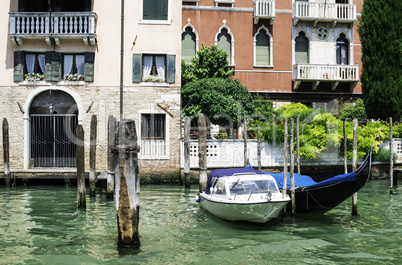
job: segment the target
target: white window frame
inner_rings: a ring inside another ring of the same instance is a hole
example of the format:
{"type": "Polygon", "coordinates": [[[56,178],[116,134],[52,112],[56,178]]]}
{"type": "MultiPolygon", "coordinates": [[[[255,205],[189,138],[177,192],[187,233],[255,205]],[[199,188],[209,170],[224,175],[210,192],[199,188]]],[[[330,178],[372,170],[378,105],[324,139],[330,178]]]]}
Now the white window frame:
{"type": "Polygon", "coordinates": [[[171,1],[173,0],[168,0],[168,12],[167,20],[144,20],[143,17],[143,1],[140,1],[140,5],[141,15],[138,23],[141,24],[153,24],[157,25],[159,24],[164,25],[168,25],[172,24],[171,13],[171,1]]]}
{"type": "Polygon", "coordinates": [[[235,45],[234,47],[235,42],[233,34],[230,29],[226,24],[226,20],[224,20],[224,25],[221,26],[215,36],[215,45],[218,45],[218,37],[222,30],[223,29],[225,28],[228,32],[228,33],[231,37],[231,49],[230,60],[229,65],[231,66],[235,66],[235,55],[234,57],[235,51],[235,45]]]}

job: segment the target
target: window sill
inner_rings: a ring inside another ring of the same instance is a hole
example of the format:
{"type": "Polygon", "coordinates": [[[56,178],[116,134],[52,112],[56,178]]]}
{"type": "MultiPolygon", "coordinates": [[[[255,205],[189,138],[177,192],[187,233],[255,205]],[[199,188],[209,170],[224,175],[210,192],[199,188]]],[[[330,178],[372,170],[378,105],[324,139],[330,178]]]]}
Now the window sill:
{"type": "Polygon", "coordinates": [[[87,82],[83,81],[69,81],[64,80],[60,81],[56,84],[61,85],[86,85],[87,82]]]}
{"type": "Polygon", "coordinates": [[[254,68],[274,68],[274,66],[272,65],[253,65],[254,68]]]}
{"type": "Polygon", "coordinates": [[[172,21],[170,20],[146,20],[140,19],[138,23],[140,24],[147,25],[145,24],[154,25],[171,25],[172,21]]]}
{"type": "Polygon", "coordinates": [[[151,82],[142,82],[138,84],[140,85],[138,86],[147,86],[162,87],[169,87],[169,83],[165,83],[151,82]]]}
{"type": "Polygon", "coordinates": [[[153,155],[143,154],[139,154],[138,159],[141,160],[169,160],[170,158],[170,156],[168,155],[153,155]]]}
{"type": "Polygon", "coordinates": [[[19,82],[19,85],[24,86],[50,86],[51,84],[51,82],[43,81],[29,81],[23,80],[25,81],[19,82]]]}

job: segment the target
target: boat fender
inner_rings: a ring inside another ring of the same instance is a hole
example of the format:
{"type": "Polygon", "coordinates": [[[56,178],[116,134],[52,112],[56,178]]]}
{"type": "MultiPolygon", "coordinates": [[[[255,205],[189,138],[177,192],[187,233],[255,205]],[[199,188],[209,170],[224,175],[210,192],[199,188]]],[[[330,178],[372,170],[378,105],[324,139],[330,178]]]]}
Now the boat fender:
{"type": "Polygon", "coordinates": [[[195,197],[197,203],[199,203],[199,196],[198,193],[195,197]]]}

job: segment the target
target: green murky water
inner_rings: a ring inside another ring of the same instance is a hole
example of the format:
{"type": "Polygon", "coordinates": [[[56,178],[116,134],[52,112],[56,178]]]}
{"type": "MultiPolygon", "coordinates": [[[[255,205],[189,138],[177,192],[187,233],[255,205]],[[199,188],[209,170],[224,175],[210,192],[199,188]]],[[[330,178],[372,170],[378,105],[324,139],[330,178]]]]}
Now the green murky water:
{"type": "Polygon", "coordinates": [[[117,225],[114,201],[107,200],[105,196],[97,195],[96,199],[87,197],[87,210],[76,210],[76,187],[43,186],[19,187],[15,189],[0,188],[0,264],[380,264],[402,264],[402,186],[396,189],[397,194],[389,195],[388,181],[370,181],[358,194],[358,207],[359,217],[351,217],[351,198],[325,215],[300,215],[295,218],[275,219],[264,225],[255,225],[247,223],[234,223],[221,220],[200,209],[194,198],[197,191],[196,186],[189,190],[176,186],[141,186],[140,231],[141,246],[139,250],[121,249],[117,248],[117,225]]]}

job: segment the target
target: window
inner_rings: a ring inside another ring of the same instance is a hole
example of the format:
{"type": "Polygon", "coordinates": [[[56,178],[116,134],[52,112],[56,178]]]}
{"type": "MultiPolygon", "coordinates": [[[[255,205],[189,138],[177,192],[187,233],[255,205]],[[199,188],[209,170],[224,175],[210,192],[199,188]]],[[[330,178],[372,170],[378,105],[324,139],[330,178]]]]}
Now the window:
{"type": "Polygon", "coordinates": [[[155,54],[133,54],[133,82],[136,83],[142,82],[163,83],[175,83],[175,55],[155,54]]]}
{"type": "Polygon", "coordinates": [[[142,114],[141,121],[141,138],[144,140],[165,140],[165,115],[163,114],[142,114]]]}
{"type": "Polygon", "coordinates": [[[233,64],[232,59],[231,61],[232,55],[231,41],[232,42],[231,36],[226,28],[223,28],[219,34],[217,38],[217,44],[218,48],[225,50],[228,54],[228,60],[230,64],[233,64]]]}
{"type": "Polygon", "coordinates": [[[167,155],[166,140],[166,114],[141,114],[141,155],[167,155]]]}
{"type": "Polygon", "coordinates": [[[309,51],[308,53],[309,47],[309,42],[307,38],[306,37],[304,32],[300,32],[298,36],[296,37],[295,42],[295,57],[296,63],[304,64],[308,64],[309,62],[309,51]]]}
{"type": "Polygon", "coordinates": [[[234,7],[235,3],[235,0],[215,0],[215,6],[218,7],[234,7]]]}
{"type": "Polygon", "coordinates": [[[72,75],[77,75],[79,80],[80,76],[84,77],[85,61],[85,55],[81,55],[75,54],[77,55],[70,54],[66,54],[64,55],[63,56],[63,79],[70,79],[72,75]]]}
{"type": "Polygon", "coordinates": [[[340,34],[339,38],[336,41],[336,58],[337,64],[342,64],[347,65],[349,60],[348,52],[349,44],[349,43],[344,34],[340,34]]]}
{"type": "Polygon", "coordinates": [[[256,33],[254,42],[255,48],[254,53],[255,51],[255,61],[254,61],[256,66],[270,66],[272,65],[271,58],[271,37],[267,29],[263,27],[262,28],[261,27],[257,33],[256,33]]]}
{"type": "Polygon", "coordinates": [[[58,12],[68,12],[87,11],[91,11],[91,6],[92,0],[59,0],[55,1],[43,0],[18,0],[18,8],[19,12],[49,12],[50,10],[58,12]]]}
{"type": "Polygon", "coordinates": [[[143,0],[143,20],[168,20],[168,1],[170,0],[143,0]]]}
{"type": "Polygon", "coordinates": [[[25,80],[25,74],[34,73],[44,75],[45,81],[53,81],[57,82],[63,79],[66,74],[79,74],[84,76],[84,81],[90,82],[94,82],[94,58],[95,54],[92,52],[86,52],[83,54],[71,55],[73,54],[63,54],[59,52],[51,51],[43,53],[27,53],[24,51],[16,51],[14,54],[14,82],[21,82],[25,80]]]}
{"type": "Polygon", "coordinates": [[[186,27],[185,31],[182,34],[182,59],[186,61],[187,62],[191,62],[191,60],[196,54],[196,37],[194,33],[193,32],[191,27],[186,27]]]}

